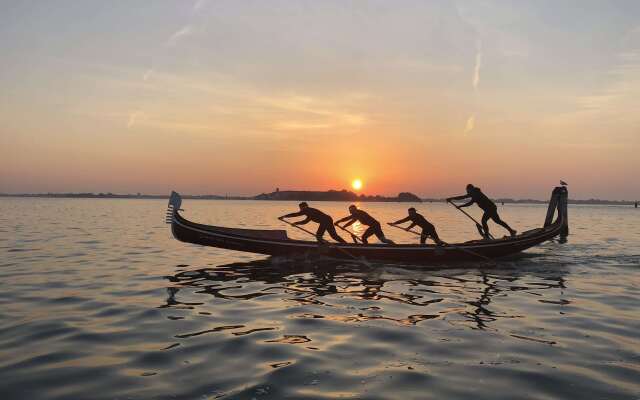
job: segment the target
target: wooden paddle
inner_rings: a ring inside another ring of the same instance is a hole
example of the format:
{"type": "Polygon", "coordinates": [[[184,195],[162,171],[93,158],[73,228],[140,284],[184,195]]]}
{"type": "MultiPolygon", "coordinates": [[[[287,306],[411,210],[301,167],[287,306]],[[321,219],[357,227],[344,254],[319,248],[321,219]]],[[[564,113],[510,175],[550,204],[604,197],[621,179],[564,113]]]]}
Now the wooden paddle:
{"type": "MultiPolygon", "coordinates": [[[[447,243],[448,242],[440,241],[445,245],[477,257],[478,257],[495,265],[495,262],[490,258],[476,252],[466,249],[459,247],[459,246],[447,243]]],[[[388,225],[414,234],[421,237],[423,236],[422,233],[406,228],[401,227],[397,225],[391,224],[393,223],[388,223],[388,225]]]]}
{"type": "Polygon", "coordinates": [[[446,201],[451,204],[460,211],[473,221],[476,225],[476,227],[480,235],[484,238],[488,237],[492,239],[496,239],[489,233],[485,233],[483,228],[481,224],[476,221],[473,217],[460,207],[456,204],[449,200],[446,201]]]}
{"type": "Polygon", "coordinates": [[[342,226],[335,224],[333,224],[342,230],[348,233],[351,237],[355,244],[361,242],[364,244],[363,240],[356,235],[356,234],[342,226]]]}
{"type": "MultiPolygon", "coordinates": [[[[360,263],[368,268],[372,267],[367,261],[357,257],[352,254],[346,250],[340,247],[333,243],[328,242],[323,239],[320,239],[321,243],[325,244],[334,248],[351,258],[360,263]]],[[[279,220],[289,225],[305,232],[315,237],[316,237],[316,234],[300,226],[290,222],[286,220],[281,217],[278,217],[279,220]]]]}

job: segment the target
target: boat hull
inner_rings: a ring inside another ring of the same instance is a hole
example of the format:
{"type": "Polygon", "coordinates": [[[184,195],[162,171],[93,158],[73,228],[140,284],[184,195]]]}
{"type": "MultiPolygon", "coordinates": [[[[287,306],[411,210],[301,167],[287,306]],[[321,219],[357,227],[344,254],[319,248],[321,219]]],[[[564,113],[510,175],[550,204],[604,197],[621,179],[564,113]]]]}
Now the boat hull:
{"type": "Polygon", "coordinates": [[[371,260],[421,264],[441,264],[456,261],[481,260],[485,257],[493,259],[518,253],[558,236],[562,228],[561,224],[557,223],[543,229],[516,237],[489,241],[481,241],[444,246],[427,245],[347,244],[324,244],[308,241],[257,238],[230,233],[211,226],[207,229],[191,224],[176,212],[175,220],[172,224],[172,232],[175,238],[183,242],[245,252],[276,256],[292,256],[306,254],[321,254],[332,258],[349,259],[362,257],[371,260]]]}
{"type": "Polygon", "coordinates": [[[172,233],[177,240],[188,243],[225,249],[274,256],[295,256],[309,254],[318,254],[329,257],[348,260],[363,258],[377,261],[426,265],[433,264],[440,265],[453,262],[466,261],[480,261],[513,255],[552,239],[566,231],[566,190],[564,190],[564,204],[562,200],[563,193],[559,193],[560,200],[552,205],[559,211],[556,220],[544,227],[525,232],[517,236],[494,240],[481,240],[442,246],[414,244],[348,244],[326,243],[289,239],[284,230],[249,230],[205,225],[192,222],[183,217],[179,211],[180,201],[175,201],[170,205],[167,216],[167,222],[171,224],[172,233]]]}

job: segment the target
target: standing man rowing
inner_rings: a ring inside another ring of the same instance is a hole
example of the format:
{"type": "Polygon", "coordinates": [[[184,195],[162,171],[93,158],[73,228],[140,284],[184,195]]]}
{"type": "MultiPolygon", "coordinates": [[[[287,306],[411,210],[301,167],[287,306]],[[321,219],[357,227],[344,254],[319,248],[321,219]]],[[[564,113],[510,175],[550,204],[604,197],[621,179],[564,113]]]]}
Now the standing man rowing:
{"type": "Polygon", "coordinates": [[[473,184],[468,184],[466,187],[467,194],[459,196],[452,197],[445,199],[449,202],[453,202],[455,200],[459,200],[470,199],[470,201],[459,206],[460,208],[469,206],[475,203],[484,211],[481,221],[485,237],[489,235],[488,220],[491,219],[498,224],[502,226],[509,231],[511,236],[515,236],[517,231],[511,228],[506,222],[502,221],[497,212],[497,207],[494,202],[489,199],[479,188],[472,185],[473,184]]]}

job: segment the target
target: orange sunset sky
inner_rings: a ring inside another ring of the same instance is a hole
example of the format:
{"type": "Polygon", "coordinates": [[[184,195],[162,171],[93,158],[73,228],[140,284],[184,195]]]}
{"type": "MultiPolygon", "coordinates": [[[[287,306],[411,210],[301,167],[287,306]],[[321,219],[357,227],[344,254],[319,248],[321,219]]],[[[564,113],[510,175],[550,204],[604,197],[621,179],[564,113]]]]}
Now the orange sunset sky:
{"type": "Polygon", "coordinates": [[[167,193],[172,189],[188,193],[251,195],[279,188],[317,190],[350,188],[351,179],[362,178],[365,194],[391,194],[409,191],[425,196],[441,197],[463,192],[465,183],[475,183],[493,197],[545,198],[560,178],[569,182],[572,198],[640,199],[637,177],[640,161],[640,2],[542,1],[270,1],[199,1],[71,1],[6,3],[0,16],[0,192],[70,192],[167,193]]]}

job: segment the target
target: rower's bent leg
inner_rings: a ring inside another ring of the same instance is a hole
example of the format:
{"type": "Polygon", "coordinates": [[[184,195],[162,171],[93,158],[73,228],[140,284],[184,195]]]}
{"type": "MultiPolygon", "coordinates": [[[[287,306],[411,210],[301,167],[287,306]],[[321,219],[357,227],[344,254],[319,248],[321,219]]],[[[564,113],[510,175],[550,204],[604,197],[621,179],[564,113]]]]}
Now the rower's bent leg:
{"type": "Polygon", "coordinates": [[[387,238],[383,235],[382,236],[378,236],[378,239],[382,242],[388,244],[395,244],[395,242],[387,238]]]}
{"type": "Polygon", "coordinates": [[[346,241],[341,237],[337,233],[335,228],[332,223],[332,225],[328,226],[327,229],[328,232],[331,237],[338,242],[342,243],[346,243],[346,241]]]}
{"type": "MultiPolygon", "coordinates": [[[[396,243],[391,240],[386,238],[380,227],[378,226],[377,228],[373,228],[374,231],[375,232],[373,232],[380,241],[387,244],[394,244],[396,243]]],[[[371,229],[373,229],[372,228],[368,228],[371,229]]]]}
{"type": "Polygon", "coordinates": [[[323,236],[326,230],[327,230],[327,226],[323,224],[320,224],[316,233],[316,238],[318,242],[324,242],[323,236]]]}
{"type": "Polygon", "coordinates": [[[443,245],[444,243],[439,237],[435,229],[433,229],[430,233],[431,236],[434,241],[437,245],[443,245]]]}
{"type": "Polygon", "coordinates": [[[373,228],[371,227],[370,227],[366,229],[362,237],[362,240],[363,244],[368,244],[368,238],[373,235],[374,235],[375,232],[373,228]]]}
{"type": "Polygon", "coordinates": [[[481,221],[484,232],[486,236],[489,236],[490,234],[487,222],[492,216],[490,213],[485,211],[482,217],[481,221]]]}
{"type": "Polygon", "coordinates": [[[507,223],[502,220],[501,219],[497,213],[496,214],[496,215],[492,217],[493,221],[502,226],[509,231],[511,236],[516,236],[514,235],[518,232],[517,231],[511,228],[507,223]]]}
{"type": "Polygon", "coordinates": [[[428,239],[428,234],[426,233],[424,229],[423,230],[420,237],[420,242],[421,244],[425,244],[426,242],[427,237],[428,239]]]}

